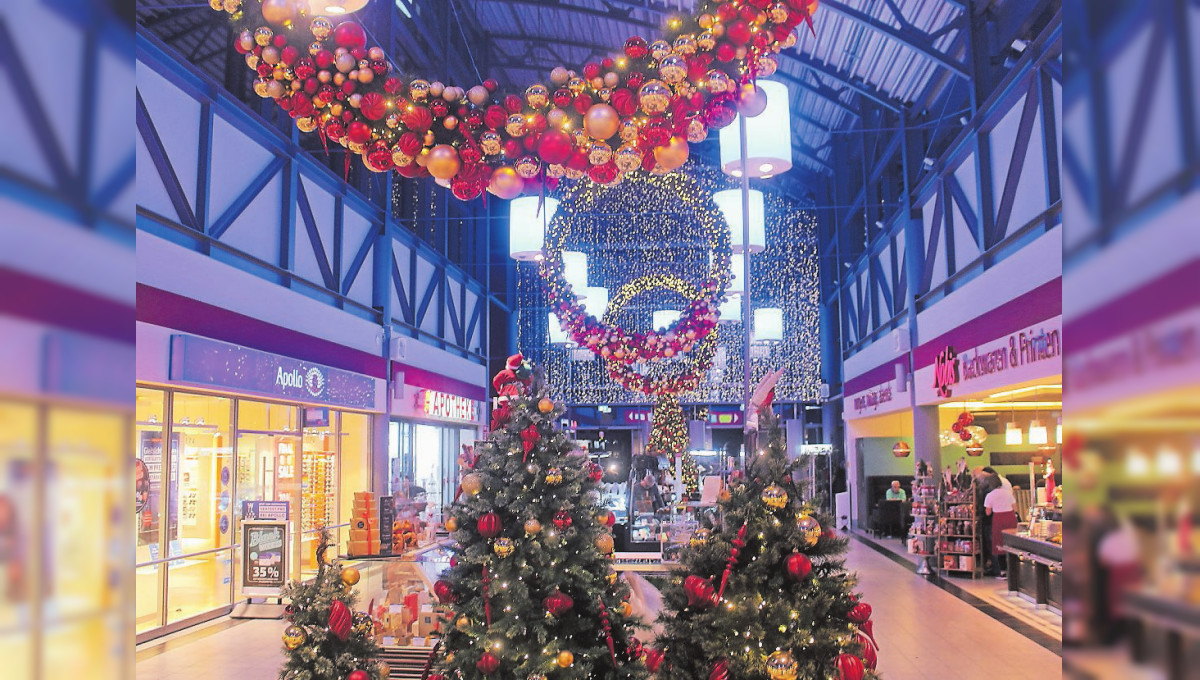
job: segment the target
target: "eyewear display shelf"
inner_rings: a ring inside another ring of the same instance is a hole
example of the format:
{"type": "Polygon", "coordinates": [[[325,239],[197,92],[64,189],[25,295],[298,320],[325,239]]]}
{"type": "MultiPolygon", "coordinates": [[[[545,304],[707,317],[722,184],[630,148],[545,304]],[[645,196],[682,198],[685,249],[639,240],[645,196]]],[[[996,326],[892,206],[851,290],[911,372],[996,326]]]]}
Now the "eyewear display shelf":
{"type": "Polygon", "coordinates": [[[974,482],[965,490],[948,490],[942,500],[937,527],[937,562],[939,573],[943,576],[970,575],[973,580],[982,577],[982,566],[981,522],[975,511],[975,487],[974,482]]]}
{"type": "Polygon", "coordinates": [[[936,565],[931,562],[936,556],[937,542],[938,538],[937,531],[939,515],[937,477],[933,475],[916,475],[912,484],[911,503],[912,523],[908,532],[909,552],[920,558],[917,574],[930,574],[936,565]]]}

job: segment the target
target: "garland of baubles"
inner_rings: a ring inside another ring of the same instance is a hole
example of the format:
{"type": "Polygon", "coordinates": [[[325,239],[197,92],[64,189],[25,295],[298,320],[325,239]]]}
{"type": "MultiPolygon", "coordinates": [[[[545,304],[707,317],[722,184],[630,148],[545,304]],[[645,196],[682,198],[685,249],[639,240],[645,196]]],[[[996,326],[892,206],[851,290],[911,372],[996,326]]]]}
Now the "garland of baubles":
{"type": "Polygon", "coordinates": [[[549,75],[549,84],[530,84],[522,94],[500,92],[495,79],[467,88],[419,79],[405,81],[394,71],[381,46],[368,46],[366,32],[357,22],[312,15],[304,0],[209,0],[212,8],[229,13],[238,25],[233,45],[257,74],[253,91],[289,112],[302,132],[314,132],[360,156],[365,166],[376,173],[394,170],[406,177],[434,176],[463,201],[480,196],[484,190],[505,199],[554,187],[561,178],[588,178],[606,186],[636,168],[666,172],[682,166],[689,156],[689,144],[704,140],[710,131],[730,125],[739,109],[750,116],[766,106],[765,94],[752,84],[755,77],[772,75],[778,67],[776,53],[796,43],[795,29],[803,22],[810,26],[819,0],[699,0],[695,14],[670,18],[661,38],[649,42],[640,36],[629,37],[619,58],[587,63],[578,71],[556,66],[549,75]]]}
{"type": "MultiPolygon", "coordinates": [[[[676,277],[664,274],[654,274],[626,284],[609,303],[610,314],[626,303],[623,299],[654,288],[667,287],[683,295],[690,301],[679,318],[661,333],[656,330],[631,332],[590,315],[566,279],[562,256],[576,219],[592,214],[608,192],[623,188],[604,188],[594,191],[581,184],[571,191],[564,192],[558,210],[546,229],[540,269],[549,307],[557,315],[562,329],[575,343],[609,362],[610,374],[628,388],[653,393],[642,389],[645,379],[618,367],[686,354],[711,334],[719,319],[719,308],[730,280],[731,248],[730,231],[722,212],[712,199],[711,193],[703,190],[685,172],[660,176],[635,169],[625,177],[627,187],[641,182],[661,186],[663,195],[675,196],[683,210],[688,210],[703,234],[713,255],[709,271],[699,286],[684,283],[676,277]]],[[[662,386],[666,391],[679,391],[669,386],[662,386]]]]}

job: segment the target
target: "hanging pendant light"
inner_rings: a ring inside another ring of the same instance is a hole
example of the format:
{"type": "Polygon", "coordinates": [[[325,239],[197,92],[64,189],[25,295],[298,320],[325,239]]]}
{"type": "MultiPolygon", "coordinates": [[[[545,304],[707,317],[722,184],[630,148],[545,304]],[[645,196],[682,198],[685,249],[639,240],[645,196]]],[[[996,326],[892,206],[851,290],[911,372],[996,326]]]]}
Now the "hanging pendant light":
{"type": "Polygon", "coordinates": [[[582,306],[587,313],[599,320],[606,314],[609,301],[609,292],[607,288],[601,287],[588,287],[583,289],[586,295],[581,301],[582,306]]]}
{"type": "Polygon", "coordinates": [[[731,295],[726,301],[720,304],[719,309],[719,323],[742,323],[742,295],[731,295]]]}
{"type": "Polygon", "coordinates": [[[777,81],[758,79],[756,85],[766,94],[766,108],[758,115],[746,118],[746,168],[742,167],[741,158],[740,121],[736,120],[720,131],[720,159],[723,172],[735,177],[767,178],[788,171],[792,166],[791,152],[792,148],[791,135],[790,94],[787,85],[777,81]]]}
{"type": "Polygon", "coordinates": [[[892,450],[894,457],[901,458],[909,456],[911,452],[911,448],[907,442],[903,441],[897,441],[894,445],[892,450]]]}
{"type": "Polygon", "coordinates": [[[357,11],[368,5],[368,0],[309,0],[308,4],[313,15],[327,15],[333,17],[340,17],[357,11]]]}
{"type": "Polygon", "coordinates": [[[556,199],[533,196],[524,196],[509,201],[509,253],[511,258],[518,261],[535,261],[541,258],[546,226],[555,216],[559,203],[556,199]]]}
{"type": "Polygon", "coordinates": [[[1021,445],[1023,442],[1023,435],[1021,430],[1015,422],[1011,421],[1006,425],[1005,438],[1005,443],[1008,445],[1021,445]]]}
{"type": "Polygon", "coordinates": [[[753,310],[753,320],[754,342],[761,343],[782,342],[784,325],[782,309],[778,308],[761,308],[753,310]]]}
{"type": "Polygon", "coordinates": [[[1048,435],[1047,428],[1037,419],[1031,420],[1029,431],[1029,444],[1034,445],[1044,445],[1048,443],[1048,435]]]}
{"type": "MultiPolygon", "coordinates": [[[[738,188],[714,193],[713,200],[721,210],[730,229],[731,246],[734,253],[741,253],[747,250],[743,243],[743,225],[742,192],[738,188]]],[[[750,245],[748,249],[752,254],[765,250],[765,217],[763,195],[759,190],[749,190],[749,211],[750,223],[749,235],[750,245]]],[[[735,267],[733,273],[740,276],[742,270],[735,267]]]]}
{"type": "Polygon", "coordinates": [[[655,310],[652,315],[652,326],[654,330],[660,332],[665,330],[680,317],[681,312],[677,310],[655,310]]]}
{"type": "Polygon", "coordinates": [[[588,258],[586,253],[575,251],[563,251],[561,255],[564,268],[564,273],[563,277],[576,293],[576,297],[586,297],[588,270],[588,258]]]}
{"type": "Polygon", "coordinates": [[[571,340],[566,331],[562,329],[558,318],[556,314],[551,311],[548,316],[549,341],[551,345],[567,345],[572,344],[571,340]]]}

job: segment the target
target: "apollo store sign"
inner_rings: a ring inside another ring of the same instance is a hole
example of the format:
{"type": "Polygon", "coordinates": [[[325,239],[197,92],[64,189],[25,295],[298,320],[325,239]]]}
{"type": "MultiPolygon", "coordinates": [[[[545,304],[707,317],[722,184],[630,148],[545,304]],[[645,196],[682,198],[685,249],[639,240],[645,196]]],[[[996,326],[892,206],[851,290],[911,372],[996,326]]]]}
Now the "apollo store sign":
{"type": "Polygon", "coordinates": [[[171,336],[170,380],[174,381],[230,390],[289,401],[312,402],[352,408],[373,409],[376,404],[376,380],[368,376],[314,363],[196,336],[179,334],[171,336]]]}

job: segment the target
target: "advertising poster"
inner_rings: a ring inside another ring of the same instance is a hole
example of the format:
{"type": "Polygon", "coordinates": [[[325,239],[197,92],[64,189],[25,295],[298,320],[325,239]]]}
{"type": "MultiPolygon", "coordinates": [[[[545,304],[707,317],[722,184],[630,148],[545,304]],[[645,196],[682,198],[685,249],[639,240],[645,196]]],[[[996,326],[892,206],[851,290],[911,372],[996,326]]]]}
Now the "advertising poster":
{"type": "Polygon", "coordinates": [[[394,498],[391,496],[383,496],[379,500],[380,555],[389,555],[393,554],[393,529],[395,518],[395,511],[394,498]]]}
{"type": "Polygon", "coordinates": [[[252,596],[278,596],[288,574],[287,555],[287,523],[271,521],[246,521],[242,524],[244,558],[243,562],[242,589],[244,594],[252,596]]]}

